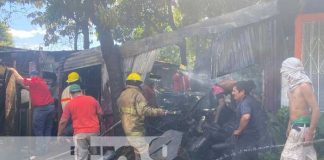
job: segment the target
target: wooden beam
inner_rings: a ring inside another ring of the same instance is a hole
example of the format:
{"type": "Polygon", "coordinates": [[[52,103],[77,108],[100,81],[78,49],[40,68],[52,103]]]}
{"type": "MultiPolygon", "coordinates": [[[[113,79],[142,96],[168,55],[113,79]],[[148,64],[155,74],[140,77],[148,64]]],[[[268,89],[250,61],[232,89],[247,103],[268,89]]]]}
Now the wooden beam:
{"type": "Polygon", "coordinates": [[[127,41],[119,48],[121,53],[124,58],[135,56],[142,53],[148,52],[155,49],[164,47],[181,42],[185,37],[201,36],[211,34],[219,33],[224,31],[241,27],[251,24],[256,23],[261,21],[272,17],[278,14],[277,5],[276,0],[271,2],[258,4],[227,14],[214,18],[208,19],[198,23],[190,25],[176,31],[165,33],[158,34],[154,36],[134,41],[127,41]]]}

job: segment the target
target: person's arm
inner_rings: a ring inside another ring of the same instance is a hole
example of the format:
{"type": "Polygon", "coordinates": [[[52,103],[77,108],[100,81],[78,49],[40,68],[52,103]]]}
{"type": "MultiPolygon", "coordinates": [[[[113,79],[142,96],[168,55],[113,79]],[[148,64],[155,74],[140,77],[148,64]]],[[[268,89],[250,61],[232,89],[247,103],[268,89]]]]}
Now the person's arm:
{"type": "Polygon", "coordinates": [[[145,116],[163,116],[168,114],[169,113],[165,110],[154,106],[150,106],[148,105],[146,100],[144,96],[140,94],[139,93],[136,97],[135,101],[136,105],[136,111],[138,115],[145,116]]]}
{"type": "Polygon", "coordinates": [[[61,118],[60,122],[59,123],[57,136],[63,136],[63,133],[66,126],[68,122],[68,120],[64,119],[61,118]]]}
{"type": "Polygon", "coordinates": [[[12,68],[8,68],[8,70],[10,70],[14,76],[15,78],[17,83],[21,84],[23,87],[27,89],[28,88],[24,83],[24,78],[18,73],[16,69],[12,68]]]}
{"type": "Polygon", "coordinates": [[[100,121],[103,119],[103,112],[101,107],[98,101],[95,100],[96,109],[97,115],[100,121]]]}
{"type": "Polygon", "coordinates": [[[70,113],[68,107],[68,105],[67,107],[66,105],[64,109],[59,123],[57,136],[62,136],[64,132],[64,130],[67,124],[70,117],[70,113]]]}
{"type": "Polygon", "coordinates": [[[215,114],[214,123],[218,123],[218,122],[220,115],[221,112],[225,106],[226,102],[225,104],[225,98],[223,97],[221,98],[219,98],[218,103],[217,109],[215,114]]]}
{"type": "Polygon", "coordinates": [[[241,135],[241,134],[244,130],[248,124],[251,116],[251,114],[247,113],[245,114],[243,114],[240,119],[240,121],[239,128],[234,131],[233,135],[237,136],[241,135]]]}
{"type": "Polygon", "coordinates": [[[317,124],[318,126],[318,122],[320,115],[320,111],[319,106],[316,99],[315,95],[313,91],[313,87],[309,84],[304,84],[306,85],[302,85],[302,89],[304,97],[307,103],[311,110],[311,121],[309,129],[307,133],[306,135],[305,133],[305,140],[306,142],[310,141],[314,141],[313,140],[316,130],[317,124]]]}
{"type": "Polygon", "coordinates": [[[248,100],[241,102],[240,112],[241,114],[239,126],[234,132],[233,135],[237,136],[241,135],[241,134],[247,126],[250,120],[252,111],[251,105],[248,100]]]}

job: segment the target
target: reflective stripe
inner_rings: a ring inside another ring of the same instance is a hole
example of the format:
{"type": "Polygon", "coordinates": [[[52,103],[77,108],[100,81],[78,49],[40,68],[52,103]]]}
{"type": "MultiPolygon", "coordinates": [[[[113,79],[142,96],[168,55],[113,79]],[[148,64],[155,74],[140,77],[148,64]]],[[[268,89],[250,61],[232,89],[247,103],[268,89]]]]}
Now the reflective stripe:
{"type": "Polygon", "coordinates": [[[128,132],[126,136],[144,136],[145,135],[144,132],[129,132],[129,134],[128,132]]]}
{"type": "Polygon", "coordinates": [[[70,98],[64,98],[60,100],[62,101],[60,102],[64,102],[69,101],[72,99],[70,98]]]}
{"type": "Polygon", "coordinates": [[[135,115],[136,113],[136,111],[131,107],[124,107],[120,108],[120,110],[121,114],[122,113],[135,115]]]}

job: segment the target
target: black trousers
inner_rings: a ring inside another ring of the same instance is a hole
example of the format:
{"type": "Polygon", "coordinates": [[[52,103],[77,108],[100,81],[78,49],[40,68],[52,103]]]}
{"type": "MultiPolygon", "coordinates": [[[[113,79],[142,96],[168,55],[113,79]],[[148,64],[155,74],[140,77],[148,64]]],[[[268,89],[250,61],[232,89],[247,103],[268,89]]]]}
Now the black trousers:
{"type": "Polygon", "coordinates": [[[255,136],[247,135],[243,135],[237,138],[236,139],[234,145],[235,143],[234,150],[234,155],[232,159],[233,160],[258,160],[258,154],[257,147],[258,147],[257,143],[257,139],[259,139],[255,136]]]}

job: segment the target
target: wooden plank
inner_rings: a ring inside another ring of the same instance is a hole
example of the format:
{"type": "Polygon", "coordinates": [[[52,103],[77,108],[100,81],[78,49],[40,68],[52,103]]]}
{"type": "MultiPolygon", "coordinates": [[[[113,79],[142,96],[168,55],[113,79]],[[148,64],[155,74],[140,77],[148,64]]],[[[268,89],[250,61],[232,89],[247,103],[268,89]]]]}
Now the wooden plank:
{"type": "Polygon", "coordinates": [[[214,18],[208,19],[204,21],[188,26],[173,32],[157,34],[157,35],[139,40],[133,41],[128,41],[123,44],[120,48],[121,53],[124,58],[138,55],[139,54],[148,52],[152,50],[181,42],[185,37],[200,36],[222,32],[232,29],[241,27],[261,21],[269,18],[274,16],[278,14],[277,5],[276,0],[271,2],[258,4],[227,14],[214,18]]]}

